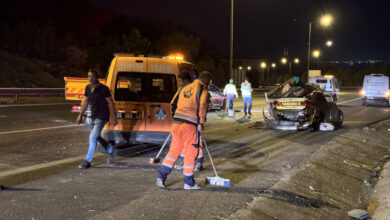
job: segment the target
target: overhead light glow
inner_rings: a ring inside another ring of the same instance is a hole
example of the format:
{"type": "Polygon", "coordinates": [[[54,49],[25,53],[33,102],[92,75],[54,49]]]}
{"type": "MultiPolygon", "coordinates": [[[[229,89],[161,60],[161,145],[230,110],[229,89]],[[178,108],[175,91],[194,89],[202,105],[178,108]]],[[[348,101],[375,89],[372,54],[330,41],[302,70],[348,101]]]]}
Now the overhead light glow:
{"type": "Polygon", "coordinates": [[[260,66],[262,67],[260,68],[264,68],[263,69],[267,67],[267,64],[265,62],[261,62],[260,66]]]}

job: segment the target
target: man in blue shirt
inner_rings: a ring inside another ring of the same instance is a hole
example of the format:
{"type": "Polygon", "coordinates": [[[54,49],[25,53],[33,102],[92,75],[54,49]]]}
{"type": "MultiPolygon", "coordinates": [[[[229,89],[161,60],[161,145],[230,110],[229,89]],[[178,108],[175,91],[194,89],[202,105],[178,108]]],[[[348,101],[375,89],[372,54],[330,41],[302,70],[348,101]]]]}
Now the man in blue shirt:
{"type": "MultiPolygon", "coordinates": [[[[110,125],[115,126],[117,123],[114,105],[111,94],[108,87],[102,84],[98,80],[98,71],[95,69],[90,69],[88,72],[88,79],[90,84],[86,86],[85,90],[85,94],[80,113],[76,121],[76,123],[80,124],[83,116],[86,111],[88,106],[90,106],[91,112],[91,130],[89,138],[89,149],[84,161],[79,165],[79,168],[84,169],[90,168],[90,163],[92,160],[98,139],[101,132],[106,123],[109,122],[110,125]]],[[[109,157],[107,162],[112,163],[114,158],[116,154],[116,150],[108,143],[107,150],[109,157]]]]}
{"type": "Polygon", "coordinates": [[[248,112],[249,115],[253,115],[251,113],[252,102],[252,99],[251,94],[253,90],[251,86],[251,83],[248,82],[248,78],[246,77],[245,76],[245,80],[241,85],[241,89],[244,105],[244,112],[246,117],[248,112]],[[247,105],[248,103],[248,107],[247,109],[247,105]]]}

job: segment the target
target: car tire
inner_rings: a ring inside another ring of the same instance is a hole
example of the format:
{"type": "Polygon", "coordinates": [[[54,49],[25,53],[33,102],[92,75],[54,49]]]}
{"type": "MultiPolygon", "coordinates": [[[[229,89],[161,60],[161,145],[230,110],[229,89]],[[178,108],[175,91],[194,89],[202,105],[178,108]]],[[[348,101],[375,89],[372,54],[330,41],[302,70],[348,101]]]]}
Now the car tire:
{"type": "Polygon", "coordinates": [[[367,102],[363,100],[362,103],[363,106],[366,106],[367,104],[367,102]]]}
{"type": "Polygon", "coordinates": [[[344,115],[342,111],[339,111],[339,121],[335,123],[334,124],[336,128],[337,128],[341,127],[344,120],[344,115]]]}

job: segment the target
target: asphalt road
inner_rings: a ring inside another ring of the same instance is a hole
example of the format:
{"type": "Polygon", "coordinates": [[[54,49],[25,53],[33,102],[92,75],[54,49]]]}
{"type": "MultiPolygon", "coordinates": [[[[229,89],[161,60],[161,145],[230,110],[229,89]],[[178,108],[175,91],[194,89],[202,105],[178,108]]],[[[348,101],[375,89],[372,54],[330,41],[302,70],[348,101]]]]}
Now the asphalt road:
{"type": "MultiPolygon", "coordinates": [[[[211,219],[226,218],[252,201],[262,193],[290,175],[292,169],[297,168],[320,147],[351,129],[390,118],[390,107],[372,107],[362,106],[357,92],[343,92],[340,97],[340,107],[344,112],[345,118],[344,127],[336,132],[280,131],[266,129],[263,123],[261,111],[265,106],[265,100],[260,96],[254,98],[253,107],[253,118],[243,118],[243,113],[237,112],[234,119],[226,117],[226,112],[209,112],[205,133],[206,138],[217,167],[223,177],[231,180],[233,186],[229,188],[218,188],[204,183],[205,177],[214,175],[207,158],[205,162],[205,170],[196,175],[196,180],[205,188],[199,192],[190,192],[182,190],[182,173],[174,170],[166,182],[170,190],[160,190],[155,186],[156,170],[160,164],[151,165],[147,162],[156,152],[134,154],[129,157],[119,157],[115,165],[104,165],[105,156],[98,156],[93,162],[93,168],[86,170],[76,168],[88,148],[88,128],[74,124],[76,115],[69,112],[71,104],[6,107],[0,107],[0,184],[10,187],[1,193],[0,208],[1,218],[8,219],[85,219],[89,218],[100,219],[179,219],[200,218],[211,219]]],[[[242,107],[242,102],[239,98],[234,106],[237,111],[242,107]]]]}

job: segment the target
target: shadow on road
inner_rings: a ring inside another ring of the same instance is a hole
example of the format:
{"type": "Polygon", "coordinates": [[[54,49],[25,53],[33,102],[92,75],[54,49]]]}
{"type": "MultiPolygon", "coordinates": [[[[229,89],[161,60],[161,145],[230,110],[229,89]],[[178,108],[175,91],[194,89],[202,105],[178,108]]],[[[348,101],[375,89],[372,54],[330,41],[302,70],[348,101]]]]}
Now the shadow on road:
{"type": "MultiPolygon", "coordinates": [[[[327,202],[312,198],[310,198],[294,193],[285,190],[279,189],[256,188],[240,187],[233,187],[229,188],[223,187],[210,186],[204,187],[200,191],[216,192],[235,193],[253,195],[271,199],[289,203],[293,205],[303,207],[316,208],[327,207],[335,209],[340,209],[340,207],[327,202]]],[[[167,188],[166,191],[185,191],[184,189],[180,188],[167,188]]]]}
{"type": "Polygon", "coordinates": [[[44,191],[44,189],[38,189],[24,188],[8,187],[4,187],[3,186],[2,191],[44,191]]]}

